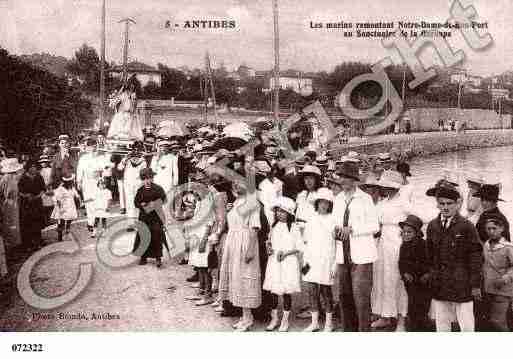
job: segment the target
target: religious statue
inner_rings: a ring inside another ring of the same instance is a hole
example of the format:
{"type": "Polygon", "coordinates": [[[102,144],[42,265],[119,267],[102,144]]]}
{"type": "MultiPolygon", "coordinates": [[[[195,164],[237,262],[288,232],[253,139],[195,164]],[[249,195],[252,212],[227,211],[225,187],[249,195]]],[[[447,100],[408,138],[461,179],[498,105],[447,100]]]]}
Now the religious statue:
{"type": "Polygon", "coordinates": [[[116,112],[112,119],[107,136],[108,139],[129,140],[143,140],[143,127],[135,113],[137,102],[134,84],[129,82],[125,84],[115,93],[111,96],[109,106],[116,109],[116,112]]]}

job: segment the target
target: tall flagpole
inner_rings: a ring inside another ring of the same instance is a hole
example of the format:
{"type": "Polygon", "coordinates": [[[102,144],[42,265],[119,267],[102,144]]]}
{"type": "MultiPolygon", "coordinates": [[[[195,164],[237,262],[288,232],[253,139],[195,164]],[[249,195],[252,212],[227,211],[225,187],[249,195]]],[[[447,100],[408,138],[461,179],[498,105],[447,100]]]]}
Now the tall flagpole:
{"type": "Polygon", "coordinates": [[[280,70],[279,67],[279,41],[278,6],[278,0],[273,0],[274,27],[274,61],[275,59],[274,68],[274,115],[275,123],[279,123],[279,88],[280,90],[279,75],[280,70]]]}
{"type": "Polygon", "coordinates": [[[105,113],[104,109],[105,101],[105,36],[106,38],[105,31],[105,27],[106,7],[105,0],[102,0],[101,25],[101,48],[100,53],[101,51],[100,66],[100,115],[99,130],[103,132],[104,124],[104,115],[105,113]]]}
{"type": "Polygon", "coordinates": [[[134,25],[135,24],[137,23],[133,20],[129,18],[125,18],[125,19],[119,21],[119,23],[125,22],[124,46],[123,51],[123,81],[125,84],[128,78],[128,55],[129,33],[129,24],[131,21],[134,25]]]}

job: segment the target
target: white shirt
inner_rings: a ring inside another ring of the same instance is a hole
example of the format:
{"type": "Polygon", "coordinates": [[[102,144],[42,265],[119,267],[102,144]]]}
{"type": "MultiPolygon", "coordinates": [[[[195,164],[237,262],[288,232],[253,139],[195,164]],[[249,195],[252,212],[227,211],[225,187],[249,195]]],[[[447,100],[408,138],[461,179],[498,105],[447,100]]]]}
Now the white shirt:
{"type": "MultiPolygon", "coordinates": [[[[374,234],[379,231],[379,222],[376,207],[369,195],[357,188],[350,198],[343,192],[339,193],[335,198],[333,214],[337,221],[338,226],[342,227],[347,202],[352,196],[352,200],[349,205],[349,217],[348,226],[352,228],[350,236],[351,260],[356,264],[360,264],[373,263],[377,258],[377,250],[374,238],[374,234]]],[[[344,263],[343,248],[341,241],[336,241],[337,249],[336,262],[341,264],[344,263]]]]}

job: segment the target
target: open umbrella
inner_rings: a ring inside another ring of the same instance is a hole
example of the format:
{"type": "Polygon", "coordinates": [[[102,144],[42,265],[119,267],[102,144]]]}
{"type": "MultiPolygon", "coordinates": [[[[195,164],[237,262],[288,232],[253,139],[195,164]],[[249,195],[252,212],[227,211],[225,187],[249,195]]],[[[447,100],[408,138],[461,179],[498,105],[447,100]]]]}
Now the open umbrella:
{"type": "Polygon", "coordinates": [[[238,137],[223,137],[215,142],[212,147],[213,150],[216,150],[225,149],[229,151],[234,151],[239,149],[247,143],[248,142],[243,139],[238,137]]]}
{"type": "Polygon", "coordinates": [[[253,131],[247,123],[241,122],[235,122],[226,126],[223,130],[223,135],[226,137],[233,137],[241,139],[245,141],[245,142],[249,142],[254,135],[253,131]]]}
{"type": "Polygon", "coordinates": [[[189,130],[183,125],[175,121],[169,120],[165,120],[158,124],[157,132],[157,136],[160,137],[169,138],[178,136],[181,137],[189,135],[189,130]]]}

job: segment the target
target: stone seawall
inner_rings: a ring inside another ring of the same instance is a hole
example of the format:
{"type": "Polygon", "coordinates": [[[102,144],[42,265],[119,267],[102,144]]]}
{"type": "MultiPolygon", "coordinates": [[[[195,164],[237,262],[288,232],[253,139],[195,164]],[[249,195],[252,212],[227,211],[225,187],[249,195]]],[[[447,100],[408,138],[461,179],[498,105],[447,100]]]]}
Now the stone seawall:
{"type": "Polygon", "coordinates": [[[420,157],[475,148],[481,148],[513,145],[513,129],[506,129],[504,130],[474,130],[463,133],[447,132],[428,132],[394,135],[385,135],[372,137],[359,141],[350,144],[344,148],[333,146],[330,152],[336,155],[344,154],[350,149],[361,153],[374,154],[382,152],[389,152],[394,149],[397,149],[411,157],[420,157]]]}

